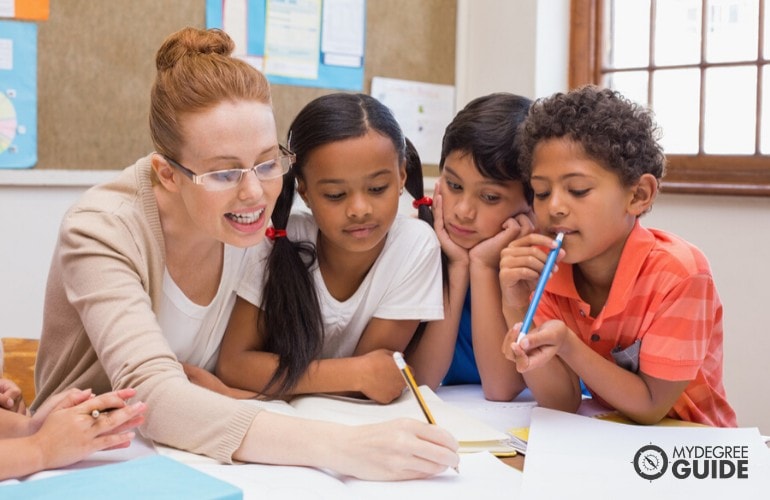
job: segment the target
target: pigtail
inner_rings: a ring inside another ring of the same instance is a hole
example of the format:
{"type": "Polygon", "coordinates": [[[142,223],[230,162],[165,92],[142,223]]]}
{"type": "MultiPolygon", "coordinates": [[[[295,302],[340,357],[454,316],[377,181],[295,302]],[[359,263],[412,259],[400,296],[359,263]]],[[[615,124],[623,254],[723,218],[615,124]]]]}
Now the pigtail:
{"type": "MultiPolygon", "coordinates": [[[[262,392],[270,394],[271,389],[275,387],[274,396],[279,396],[294,387],[309,365],[320,353],[323,336],[323,322],[315,285],[310,270],[316,260],[315,245],[305,241],[292,241],[287,237],[276,237],[267,264],[267,275],[264,287],[260,328],[267,333],[265,350],[278,355],[279,361],[277,369],[262,392]]],[[[284,177],[282,190],[271,218],[274,230],[285,230],[294,201],[295,183],[294,171],[290,170],[284,177]]]]}
{"type": "Polygon", "coordinates": [[[417,209],[418,218],[426,222],[432,227],[434,219],[431,208],[432,204],[432,200],[424,195],[424,183],[421,159],[414,145],[408,138],[404,138],[405,144],[406,180],[405,185],[406,189],[414,199],[413,207],[417,209]]]}
{"type": "MultiPolygon", "coordinates": [[[[424,180],[421,160],[415,147],[411,141],[405,137],[404,139],[405,145],[406,179],[405,185],[406,189],[414,199],[413,206],[417,211],[418,218],[426,222],[433,228],[434,220],[432,209],[432,200],[424,195],[424,180]]],[[[420,322],[411,340],[405,349],[405,356],[408,358],[409,353],[414,350],[419,343],[422,336],[427,325],[427,322],[420,322]]],[[[442,277],[444,282],[448,284],[448,259],[442,250],[441,255],[442,277]]]]}

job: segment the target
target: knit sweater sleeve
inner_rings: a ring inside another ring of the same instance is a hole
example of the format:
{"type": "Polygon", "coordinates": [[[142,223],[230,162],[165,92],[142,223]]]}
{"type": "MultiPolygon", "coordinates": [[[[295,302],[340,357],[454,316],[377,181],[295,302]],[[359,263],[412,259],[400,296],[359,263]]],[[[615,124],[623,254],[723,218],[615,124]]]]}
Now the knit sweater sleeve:
{"type": "MultiPolygon", "coordinates": [[[[63,223],[53,265],[60,274],[60,284],[66,297],[65,303],[47,305],[46,314],[78,314],[82,328],[70,351],[58,354],[73,358],[87,354],[78,350],[77,345],[93,350],[113,389],[131,387],[137,390],[136,399],[146,402],[148,406],[146,421],[141,430],[144,435],[160,443],[212,457],[224,462],[231,462],[233,453],[240,445],[251,423],[259,410],[253,406],[219,395],[190,383],[160,330],[153,307],[160,295],[163,270],[163,249],[141,217],[128,216],[119,208],[112,211],[81,209],[70,211],[63,223]]],[[[71,365],[77,369],[78,362],[73,359],[71,365]]]]}

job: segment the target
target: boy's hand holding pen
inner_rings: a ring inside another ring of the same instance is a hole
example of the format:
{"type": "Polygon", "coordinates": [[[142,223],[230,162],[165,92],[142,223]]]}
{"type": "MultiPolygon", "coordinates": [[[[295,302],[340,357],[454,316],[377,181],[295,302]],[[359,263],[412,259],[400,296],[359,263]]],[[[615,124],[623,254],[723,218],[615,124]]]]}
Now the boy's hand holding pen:
{"type": "Polygon", "coordinates": [[[525,316],[517,339],[517,343],[528,333],[533,321],[536,310],[545,288],[547,282],[551,275],[563,242],[564,232],[559,232],[555,239],[556,245],[549,252],[543,269],[541,273],[525,316]]]}
{"type": "MultiPolygon", "coordinates": [[[[516,307],[515,302],[522,299],[523,290],[531,285],[524,286],[526,280],[532,279],[521,277],[530,275],[535,270],[524,264],[524,257],[531,257],[531,248],[534,244],[533,239],[539,247],[545,238],[542,234],[531,235],[515,242],[507,249],[503,253],[501,260],[501,285],[504,289],[504,296],[506,287],[510,290],[509,301],[503,312],[510,324],[516,321],[504,339],[502,349],[504,354],[509,360],[516,362],[517,358],[528,357],[518,345],[531,328],[539,302],[543,294],[547,282],[554,270],[563,243],[564,233],[560,231],[552,241],[542,269],[539,274],[535,288],[531,295],[523,320],[519,323],[513,308],[516,307]]],[[[529,366],[529,359],[527,359],[527,369],[529,366]]]]}

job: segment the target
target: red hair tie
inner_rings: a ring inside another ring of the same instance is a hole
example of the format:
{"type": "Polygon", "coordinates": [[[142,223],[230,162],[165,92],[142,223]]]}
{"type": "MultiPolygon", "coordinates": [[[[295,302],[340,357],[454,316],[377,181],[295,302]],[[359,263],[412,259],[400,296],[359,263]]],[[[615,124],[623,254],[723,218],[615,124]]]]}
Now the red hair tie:
{"type": "Polygon", "coordinates": [[[418,209],[420,205],[424,205],[430,207],[432,206],[433,201],[430,197],[424,196],[422,198],[413,200],[412,204],[413,208],[418,209]]]}
{"type": "Polygon", "coordinates": [[[287,233],[286,234],[286,230],[280,229],[275,229],[275,228],[271,226],[272,227],[268,227],[265,233],[266,237],[273,241],[277,238],[286,237],[287,233]]]}

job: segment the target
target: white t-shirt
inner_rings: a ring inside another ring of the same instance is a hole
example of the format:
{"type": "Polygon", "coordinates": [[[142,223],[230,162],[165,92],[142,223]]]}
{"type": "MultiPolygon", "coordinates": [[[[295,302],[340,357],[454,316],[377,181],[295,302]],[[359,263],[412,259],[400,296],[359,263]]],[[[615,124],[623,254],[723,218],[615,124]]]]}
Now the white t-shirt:
{"type": "Polygon", "coordinates": [[[215,367],[221,342],[235,302],[235,288],[241,278],[246,260],[245,256],[253,250],[224,245],[224,253],[222,275],[218,290],[214,298],[208,305],[202,306],[191,301],[175,283],[166,269],[164,270],[163,293],[159,309],[158,320],[164,336],[180,362],[189,363],[213,371],[215,367]]]}
{"type": "MultiPolygon", "coordinates": [[[[359,287],[350,298],[340,303],[328,291],[317,263],[311,270],[321,305],[325,334],[321,358],[351,357],[365,328],[373,317],[384,319],[429,321],[443,318],[443,306],[440,246],[433,229],[423,221],[403,215],[398,215],[389,231],[382,251],[359,287]]],[[[266,264],[272,244],[268,243],[250,253],[243,277],[237,289],[237,294],[253,304],[260,305],[262,300],[262,288],[266,264]]],[[[291,241],[308,241],[316,244],[318,228],[311,214],[294,213],[290,216],[287,232],[291,241]]]]}

